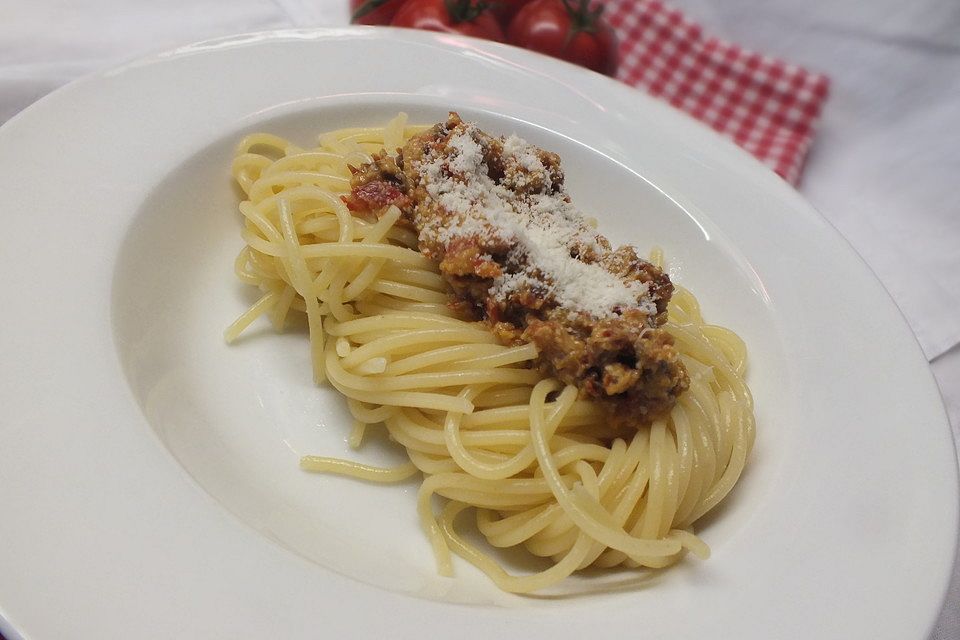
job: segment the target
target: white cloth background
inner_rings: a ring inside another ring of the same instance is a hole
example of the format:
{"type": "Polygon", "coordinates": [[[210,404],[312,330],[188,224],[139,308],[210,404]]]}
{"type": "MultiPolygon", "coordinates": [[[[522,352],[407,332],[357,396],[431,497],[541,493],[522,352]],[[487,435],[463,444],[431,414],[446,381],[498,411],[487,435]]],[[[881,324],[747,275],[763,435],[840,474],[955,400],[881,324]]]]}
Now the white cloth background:
{"type": "MultiPolygon", "coordinates": [[[[832,92],[799,189],[843,234],[878,274],[909,320],[940,384],[957,440],[960,423],[960,198],[956,184],[960,174],[960,136],[956,133],[960,111],[960,4],[953,0],[877,0],[854,3],[829,0],[668,0],[720,37],[828,74],[833,79],[832,92]]],[[[0,124],[60,85],[89,72],[109,68],[129,58],[209,37],[270,28],[342,25],[349,19],[345,0],[0,0],[0,124]]],[[[956,566],[949,596],[931,640],[960,639],[960,572],[956,566]]]]}

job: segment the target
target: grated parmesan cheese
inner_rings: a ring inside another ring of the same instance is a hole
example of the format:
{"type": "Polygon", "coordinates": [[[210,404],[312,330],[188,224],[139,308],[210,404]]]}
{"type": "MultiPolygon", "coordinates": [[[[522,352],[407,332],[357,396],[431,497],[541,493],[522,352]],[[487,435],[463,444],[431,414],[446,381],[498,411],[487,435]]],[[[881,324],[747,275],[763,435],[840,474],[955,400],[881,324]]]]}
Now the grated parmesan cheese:
{"type": "Polygon", "coordinates": [[[625,282],[598,264],[586,262],[571,255],[573,249],[600,251],[594,222],[573,206],[563,186],[554,184],[535,147],[516,135],[500,139],[505,176],[499,183],[490,177],[476,125],[469,124],[448,138],[445,152],[426,156],[415,168],[427,192],[450,216],[432,219],[420,229],[431,240],[446,246],[458,238],[473,237],[493,239],[510,247],[503,275],[494,279],[488,294],[502,301],[522,289],[534,289],[552,297],[557,305],[571,312],[608,318],[628,308],[638,308],[652,317],[656,315],[656,305],[651,298],[648,285],[638,281],[625,282]]]}

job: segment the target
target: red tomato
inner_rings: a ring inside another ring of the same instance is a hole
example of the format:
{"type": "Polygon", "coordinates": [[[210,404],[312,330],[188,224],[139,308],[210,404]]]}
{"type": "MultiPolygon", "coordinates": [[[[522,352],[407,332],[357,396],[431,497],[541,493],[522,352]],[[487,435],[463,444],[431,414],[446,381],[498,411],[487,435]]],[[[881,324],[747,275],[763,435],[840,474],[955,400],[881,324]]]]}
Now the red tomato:
{"type": "Polygon", "coordinates": [[[494,0],[492,9],[500,24],[505,28],[508,26],[513,16],[526,4],[531,0],[494,0]]]}
{"type": "Polygon", "coordinates": [[[508,39],[510,43],[566,60],[612,76],[616,72],[617,58],[616,39],[612,30],[602,17],[603,6],[591,6],[591,0],[533,0],[521,8],[510,24],[508,31],[508,39]]]}
{"type": "Polygon", "coordinates": [[[351,22],[356,24],[373,25],[388,25],[405,0],[350,0],[351,16],[351,22]]]}
{"type": "Polygon", "coordinates": [[[504,34],[491,11],[491,5],[483,0],[407,0],[390,23],[394,26],[405,27],[460,34],[504,42],[504,34]]]}

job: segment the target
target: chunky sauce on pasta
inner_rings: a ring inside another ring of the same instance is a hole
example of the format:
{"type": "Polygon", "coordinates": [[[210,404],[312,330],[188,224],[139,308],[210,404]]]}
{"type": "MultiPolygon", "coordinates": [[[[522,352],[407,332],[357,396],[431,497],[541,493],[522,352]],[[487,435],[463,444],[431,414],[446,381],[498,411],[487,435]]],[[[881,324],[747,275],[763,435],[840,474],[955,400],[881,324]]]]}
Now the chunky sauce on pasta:
{"type": "Polygon", "coordinates": [[[540,352],[536,364],[543,372],[580,388],[581,394],[602,402],[616,426],[638,426],[670,410],[690,382],[670,335],[662,328],[673,289],[669,276],[625,245],[615,249],[569,201],[558,156],[533,146],[514,136],[494,138],[451,113],[447,120],[410,139],[394,157],[382,152],[354,174],[348,204],[359,210],[396,205],[419,234],[419,251],[436,261],[455,294],[457,306],[470,317],[486,320],[503,344],[534,343],[540,352]]]}

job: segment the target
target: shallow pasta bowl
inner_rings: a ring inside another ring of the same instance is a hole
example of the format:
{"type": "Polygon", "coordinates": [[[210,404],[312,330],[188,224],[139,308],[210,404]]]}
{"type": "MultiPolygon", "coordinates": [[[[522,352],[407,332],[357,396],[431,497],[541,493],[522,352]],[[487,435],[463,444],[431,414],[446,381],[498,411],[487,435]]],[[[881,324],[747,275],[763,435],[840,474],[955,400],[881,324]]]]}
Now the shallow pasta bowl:
{"type": "Polygon", "coordinates": [[[78,82],[42,100],[0,129],[0,193],[4,193],[3,287],[11,306],[0,342],[4,359],[0,397],[0,630],[14,637],[274,637],[439,635],[552,637],[560,633],[686,638],[718,637],[925,638],[942,603],[957,534],[957,473],[950,431],[926,362],[890,298],[840,236],[787,185],[744,153],[682,115],[600,75],[501,45],[448,36],[387,30],[344,29],[253,34],[184,47],[78,82]],[[250,131],[265,130],[308,144],[316,133],[346,125],[382,122],[402,109],[418,122],[436,121],[452,108],[493,132],[516,133],[562,156],[572,196],[614,241],[664,249],[672,278],[697,293],[708,319],[736,330],[748,343],[759,433],[747,472],[726,506],[699,531],[714,555],[655,574],[577,577],[568,593],[526,598],[500,593],[466,563],[458,563],[454,579],[440,578],[415,517],[415,482],[388,488],[299,471],[300,454],[356,455],[376,464],[398,460],[396,451],[376,443],[355,454],[346,446],[346,410],[333,390],[313,387],[303,333],[259,331],[228,348],[220,332],[252,299],[232,275],[232,259],[241,244],[228,168],[234,143],[250,131]]]}

